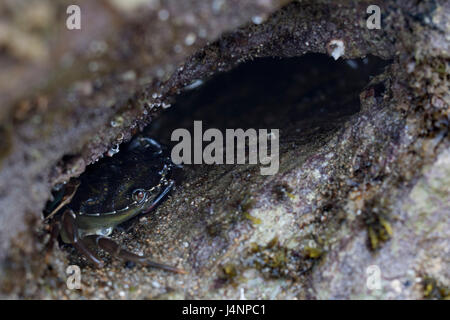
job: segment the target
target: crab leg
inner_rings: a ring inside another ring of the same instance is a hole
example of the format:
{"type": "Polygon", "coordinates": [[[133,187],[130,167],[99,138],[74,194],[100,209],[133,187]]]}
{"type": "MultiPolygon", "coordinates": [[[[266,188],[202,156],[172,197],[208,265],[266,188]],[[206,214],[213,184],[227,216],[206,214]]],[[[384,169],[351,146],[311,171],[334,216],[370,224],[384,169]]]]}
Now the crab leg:
{"type": "Polygon", "coordinates": [[[104,264],[88,247],[83,240],[79,238],[78,233],[78,229],[76,225],[74,214],[71,210],[66,210],[62,216],[62,226],[63,230],[66,234],[72,245],[81,253],[92,262],[99,268],[102,268],[104,264]]]}
{"type": "Polygon", "coordinates": [[[48,264],[50,253],[50,251],[53,249],[55,241],[60,233],[61,227],[61,223],[59,219],[54,219],[50,225],[50,237],[48,243],[46,244],[45,251],[45,260],[48,264]]]}
{"type": "Polygon", "coordinates": [[[57,207],[52,210],[52,212],[45,217],[44,220],[48,220],[49,219],[55,214],[64,206],[70,202],[75,194],[80,184],[80,181],[76,180],[69,182],[65,188],[63,197],[57,207]]]}
{"type": "Polygon", "coordinates": [[[114,241],[112,239],[101,236],[97,236],[95,240],[98,246],[112,255],[127,261],[131,261],[143,264],[147,266],[158,268],[177,273],[186,274],[184,270],[149,260],[147,257],[137,255],[129,251],[123,249],[114,241]]]}
{"type": "Polygon", "coordinates": [[[48,242],[46,246],[46,251],[50,251],[53,247],[54,245],[54,243],[60,233],[61,227],[61,222],[59,219],[55,219],[51,222],[50,227],[50,237],[48,242]]]}

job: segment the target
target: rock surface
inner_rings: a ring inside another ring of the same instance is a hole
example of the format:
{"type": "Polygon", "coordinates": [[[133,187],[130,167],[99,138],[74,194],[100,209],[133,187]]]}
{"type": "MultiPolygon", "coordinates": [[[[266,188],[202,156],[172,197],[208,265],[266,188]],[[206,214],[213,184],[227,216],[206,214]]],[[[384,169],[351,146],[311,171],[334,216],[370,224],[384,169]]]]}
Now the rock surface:
{"type": "Polygon", "coordinates": [[[0,5],[0,16],[10,17],[6,24],[0,24],[2,50],[0,64],[9,69],[0,79],[0,155],[0,225],[1,293],[8,298],[203,298],[303,299],[308,298],[444,298],[449,296],[450,204],[450,142],[448,138],[449,84],[449,27],[450,5],[444,1],[382,3],[382,29],[366,29],[368,1],[191,1],[136,1],[138,7],[122,6],[118,1],[82,2],[87,31],[65,31],[65,5],[54,7],[44,1],[27,2],[15,1],[0,5]],[[194,120],[202,120],[213,128],[245,127],[280,128],[280,172],[274,176],[261,176],[257,165],[184,166],[185,178],[158,211],[138,222],[129,233],[116,232],[113,237],[131,249],[179,265],[189,271],[189,275],[173,275],[108,259],[105,269],[95,270],[69,248],[43,253],[47,232],[39,217],[54,184],[78,175],[115,145],[125,142],[147,125],[146,132],[168,142],[172,128],[189,127],[194,120]],[[82,290],[66,289],[66,268],[71,263],[82,267],[82,290]],[[320,54],[332,55],[334,40],[343,41],[345,52],[336,63],[320,54]],[[379,274],[382,286],[373,288],[371,281],[379,274]],[[243,65],[247,61],[266,57],[279,57],[285,60],[264,59],[243,65]],[[384,64],[373,56],[389,60],[384,64]],[[191,91],[192,84],[204,84],[191,91]],[[33,49],[23,50],[24,42],[33,49]]]}

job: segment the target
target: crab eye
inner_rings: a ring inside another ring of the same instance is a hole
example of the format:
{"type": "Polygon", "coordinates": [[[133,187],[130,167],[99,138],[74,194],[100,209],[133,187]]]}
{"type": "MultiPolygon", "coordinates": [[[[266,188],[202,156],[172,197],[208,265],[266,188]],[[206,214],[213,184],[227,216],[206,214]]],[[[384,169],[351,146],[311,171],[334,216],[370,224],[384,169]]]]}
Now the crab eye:
{"type": "Polygon", "coordinates": [[[140,202],[144,199],[146,195],[146,191],[142,189],[137,189],[133,191],[133,193],[132,197],[134,201],[140,202]]]}

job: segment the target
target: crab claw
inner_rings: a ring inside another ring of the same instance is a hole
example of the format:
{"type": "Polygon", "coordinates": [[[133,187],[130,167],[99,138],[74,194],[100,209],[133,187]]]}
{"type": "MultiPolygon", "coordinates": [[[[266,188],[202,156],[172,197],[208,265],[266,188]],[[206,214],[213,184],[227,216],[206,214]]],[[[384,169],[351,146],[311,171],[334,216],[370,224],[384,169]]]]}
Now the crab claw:
{"type": "Polygon", "coordinates": [[[62,219],[62,231],[71,244],[81,253],[92,262],[99,268],[102,268],[104,265],[103,261],[98,258],[93,251],[89,249],[89,247],[85,244],[83,240],[79,238],[78,233],[78,229],[76,224],[75,215],[71,210],[67,209],[63,214],[62,219]]]}

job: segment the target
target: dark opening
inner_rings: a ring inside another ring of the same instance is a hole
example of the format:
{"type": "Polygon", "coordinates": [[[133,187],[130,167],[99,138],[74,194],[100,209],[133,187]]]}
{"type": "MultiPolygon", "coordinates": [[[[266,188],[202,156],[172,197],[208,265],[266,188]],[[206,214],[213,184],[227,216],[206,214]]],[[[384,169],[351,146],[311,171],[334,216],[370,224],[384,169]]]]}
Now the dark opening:
{"type": "Polygon", "coordinates": [[[280,149],[287,148],[286,143],[312,138],[309,129],[319,126],[319,131],[328,130],[346,117],[358,112],[360,108],[359,95],[372,77],[380,73],[388,62],[372,56],[362,59],[334,61],[331,57],[321,54],[308,54],[302,57],[290,58],[262,58],[241,65],[229,72],[218,75],[195,89],[187,90],[177,98],[177,102],[146,129],[146,134],[167,145],[173,145],[177,142],[171,142],[171,133],[178,128],[187,128],[192,134],[194,120],[201,120],[203,124],[203,132],[209,128],[219,128],[223,133],[226,128],[280,129],[280,149]]]}

